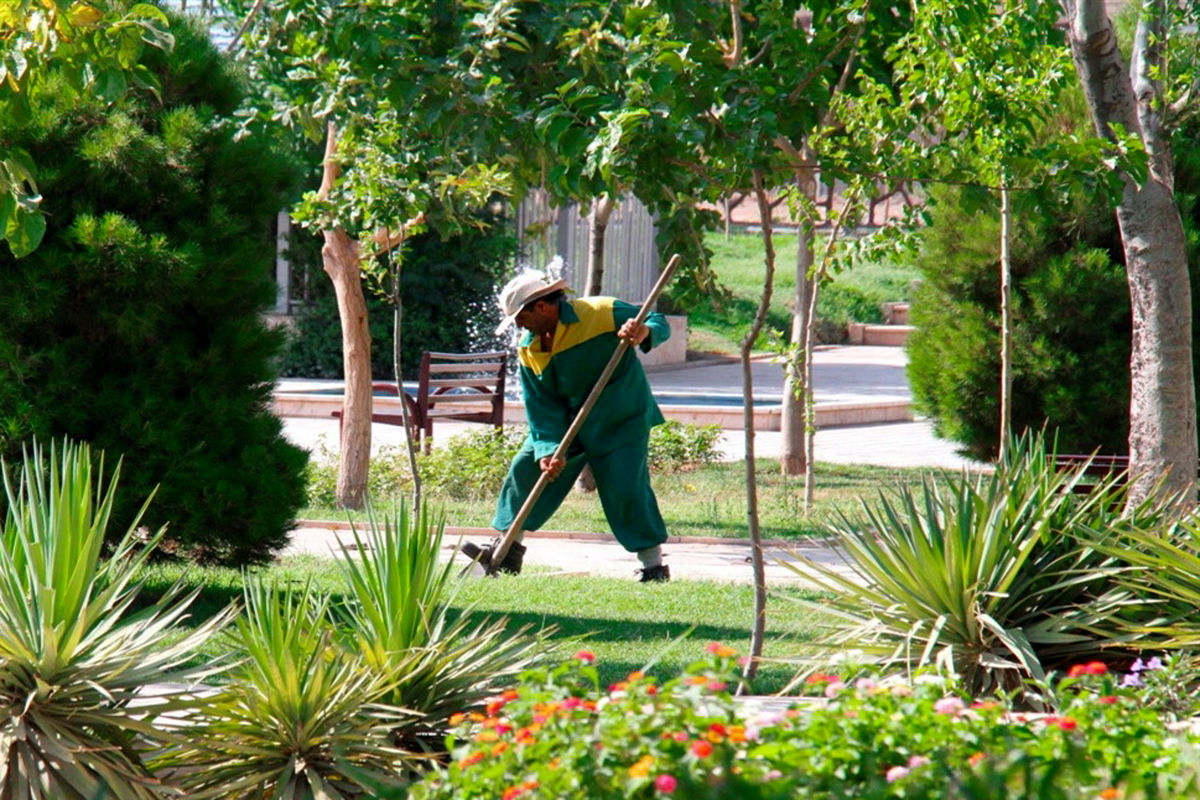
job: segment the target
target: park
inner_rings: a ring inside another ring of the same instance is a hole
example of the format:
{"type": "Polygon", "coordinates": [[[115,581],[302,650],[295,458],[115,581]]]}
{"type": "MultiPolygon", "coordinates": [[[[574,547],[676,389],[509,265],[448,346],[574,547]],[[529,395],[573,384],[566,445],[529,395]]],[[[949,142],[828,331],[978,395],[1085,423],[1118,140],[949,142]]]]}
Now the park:
{"type": "Polygon", "coordinates": [[[1197,513],[1196,294],[1200,272],[1200,5],[1172,0],[926,0],[922,2],[726,0],[361,0],[9,0],[0,9],[0,450],[5,518],[0,538],[0,800],[130,798],[1040,798],[1200,798],[1200,518],[1197,513]]]}

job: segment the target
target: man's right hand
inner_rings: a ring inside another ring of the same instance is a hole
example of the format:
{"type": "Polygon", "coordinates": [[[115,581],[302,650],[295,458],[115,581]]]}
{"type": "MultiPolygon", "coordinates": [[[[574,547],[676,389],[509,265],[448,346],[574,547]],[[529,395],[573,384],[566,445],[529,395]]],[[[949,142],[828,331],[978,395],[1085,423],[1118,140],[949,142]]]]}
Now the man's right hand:
{"type": "Polygon", "coordinates": [[[542,472],[547,474],[550,480],[556,479],[567,463],[564,459],[549,456],[539,459],[539,466],[542,472]]]}

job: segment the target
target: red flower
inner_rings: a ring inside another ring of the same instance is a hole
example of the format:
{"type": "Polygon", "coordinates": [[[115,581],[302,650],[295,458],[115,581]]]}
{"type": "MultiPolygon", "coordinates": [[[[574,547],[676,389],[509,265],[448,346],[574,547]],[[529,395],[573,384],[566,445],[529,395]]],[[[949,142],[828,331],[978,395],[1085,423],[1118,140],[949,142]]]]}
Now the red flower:
{"type": "Polygon", "coordinates": [[[728,685],[725,682],[713,680],[708,683],[706,688],[711,691],[717,692],[726,690],[728,685]]]}
{"type": "Polygon", "coordinates": [[[1102,704],[1115,704],[1118,702],[1118,698],[1115,696],[1102,696],[1098,698],[1098,702],[1102,704]]]}
{"type": "Polygon", "coordinates": [[[839,676],[819,673],[815,673],[806,678],[806,684],[811,685],[816,685],[820,684],[838,682],[839,680],[839,676]]]}
{"type": "Polygon", "coordinates": [[[528,791],[522,786],[512,786],[506,789],[502,795],[502,800],[513,800],[528,791]]]}
{"type": "Polygon", "coordinates": [[[1102,675],[1106,674],[1108,670],[1106,665],[1102,662],[1098,661],[1094,661],[1083,664],[1076,664],[1070,667],[1067,677],[1076,678],[1086,675],[1102,675]]]}
{"type": "Polygon", "coordinates": [[[583,650],[575,652],[574,658],[584,663],[590,664],[595,663],[596,657],[591,651],[583,650]]]}
{"type": "Polygon", "coordinates": [[[1075,730],[1078,726],[1077,721],[1069,717],[1058,717],[1052,716],[1044,718],[1044,722],[1049,726],[1054,726],[1064,731],[1068,731],[1075,730]]]}
{"type": "Polygon", "coordinates": [[[655,786],[656,790],[665,794],[673,792],[677,786],[677,781],[672,775],[666,774],[661,774],[656,777],[655,782],[655,786]]]}
{"type": "Polygon", "coordinates": [[[700,758],[705,758],[711,755],[713,751],[712,743],[711,745],[708,741],[699,740],[692,742],[691,750],[694,755],[700,758]]]}

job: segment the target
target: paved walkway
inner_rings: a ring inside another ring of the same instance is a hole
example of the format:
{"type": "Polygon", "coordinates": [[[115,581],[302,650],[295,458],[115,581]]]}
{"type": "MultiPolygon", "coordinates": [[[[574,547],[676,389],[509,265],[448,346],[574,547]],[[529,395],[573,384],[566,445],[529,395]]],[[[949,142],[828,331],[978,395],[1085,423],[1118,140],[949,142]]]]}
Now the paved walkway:
{"type": "MultiPolygon", "coordinates": [[[[981,466],[958,455],[952,444],[935,438],[928,420],[820,429],[813,442],[817,462],[956,469],[981,466]]],[[[909,398],[903,348],[856,346],[823,347],[814,352],[814,383],[817,402],[849,402],[892,401],[909,398]]],[[[639,562],[605,534],[584,534],[568,539],[564,535],[528,538],[526,563],[558,571],[633,577],[639,562]]],[[[666,560],[676,578],[736,581],[749,581],[752,577],[749,545],[742,542],[686,540],[664,544],[666,560]]],[[[713,359],[654,369],[649,378],[656,393],[741,395],[742,367],[736,359],[713,359]]],[[[800,577],[777,562],[795,562],[799,554],[850,574],[836,553],[827,548],[812,545],[796,548],[772,546],[767,550],[768,578],[772,583],[801,581],[800,577]]],[[[284,435],[302,447],[337,449],[337,420],[290,418],[284,420],[284,435]]],[[[312,553],[324,555],[353,541],[342,527],[332,528],[307,525],[295,531],[287,553],[312,553]]],[[[764,360],[752,364],[755,397],[780,398],[784,386],[781,367],[764,360]]],[[[756,432],[753,449],[758,458],[778,458],[783,444],[780,432],[756,432]]],[[[745,457],[746,439],[744,431],[727,431],[719,442],[724,460],[739,461],[745,457]]],[[[397,426],[375,425],[373,431],[373,448],[404,445],[404,432],[397,426]]],[[[471,426],[464,423],[440,423],[435,429],[435,444],[471,426]]],[[[461,534],[468,540],[483,543],[490,537],[487,531],[450,529],[447,542],[461,534]]]]}

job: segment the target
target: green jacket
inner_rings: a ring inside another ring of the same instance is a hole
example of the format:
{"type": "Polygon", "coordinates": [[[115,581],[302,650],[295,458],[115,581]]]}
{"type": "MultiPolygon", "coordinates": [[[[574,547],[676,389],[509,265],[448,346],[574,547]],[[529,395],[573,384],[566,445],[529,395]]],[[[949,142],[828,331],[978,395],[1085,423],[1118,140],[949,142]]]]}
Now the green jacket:
{"type": "MultiPolygon", "coordinates": [[[[560,315],[551,352],[543,352],[535,336],[527,331],[518,347],[519,377],[536,458],[552,456],[620,341],[615,334],[624,322],[637,316],[639,307],[608,297],[591,297],[560,301],[560,315]]],[[[637,356],[630,348],[624,355],[574,441],[587,452],[604,454],[645,437],[651,427],[664,421],[637,356]]],[[[654,311],[644,320],[651,333],[640,347],[645,352],[669,339],[670,329],[664,316],[654,311]]]]}

